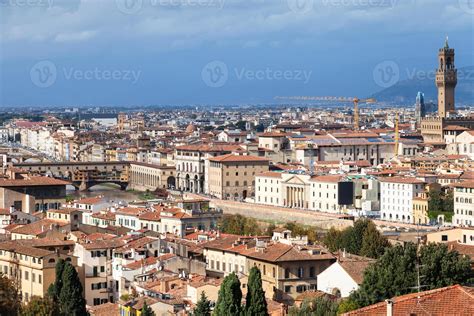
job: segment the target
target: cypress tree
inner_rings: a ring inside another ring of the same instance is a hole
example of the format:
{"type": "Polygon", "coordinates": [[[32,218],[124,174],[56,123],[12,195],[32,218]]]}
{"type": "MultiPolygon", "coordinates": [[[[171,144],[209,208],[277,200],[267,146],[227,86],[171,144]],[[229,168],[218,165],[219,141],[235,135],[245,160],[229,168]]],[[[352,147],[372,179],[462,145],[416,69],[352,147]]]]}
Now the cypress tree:
{"type": "Polygon", "coordinates": [[[76,270],[70,263],[65,263],[64,270],[62,276],[62,287],[59,299],[60,312],[65,315],[80,316],[87,315],[85,298],[84,300],[83,295],[83,288],[76,270]]]}
{"type": "Polygon", "coordinates": [[[198,301],[195,309],[194,310],[194,316],[210,316],[211,314],[210,302],[207,298],[204,291],[202,291],[200,300],[198,301]]]}
{"type": "Polygon", "coordinates": [[[59,300],[59,295],[60,295],[63,283],[62,276],[64,269],[65,265],[65,261],[63,259],[59,259],[55,267],[55,282],[50,285],[48,289],[48,295],[56,304],[59,300]]]}
{"type": "Polygon", "coordinates": [[[267,304],[265,297],[265,293],[262,287],[262,283],[261,274],[260,270],[256,267],[252,267],[250,271],[249,276],[247,290],[245,310],[245,314],[251,316],[264,316],[268,315],[267,304]]]}
{"type": "Polygon", "coordinates": [[[145,299],[144,304],[141,310],[141,316],[155,316],[155,314],[151,308],[147,305],[146,301],[145,299]]]}
{"type": "Polygon", "coordinates": [[[240,282],[238,278],[235,273],[232,273],[225,277],[221,286],[218,294],[218,298],[214,312],[214,315],[219,316],[236,315],[240,315],[241,311],[241,307],[242,293],[240,287],[240,282]]]}

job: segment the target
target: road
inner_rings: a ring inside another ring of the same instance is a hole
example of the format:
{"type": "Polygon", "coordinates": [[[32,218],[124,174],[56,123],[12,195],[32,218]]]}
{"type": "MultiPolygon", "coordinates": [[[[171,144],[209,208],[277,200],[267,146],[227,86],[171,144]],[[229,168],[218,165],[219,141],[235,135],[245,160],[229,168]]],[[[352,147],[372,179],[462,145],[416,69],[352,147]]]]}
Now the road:
{"type": "MultiPolygon", "coordinates": [[[[353,221],[341,218],[341,214],[326,213],[303,209],[278,207],[272,206],[248,203],[229,200],[222,200],[214,198],[210,198],[211,206],[223,209],[224,213],[231,214],[239,214],[255,218],[259,220],[277,222],[281,223],[294,221],[302,224],[316,226],[324,229],[328,229],[334,227],[341,229],[348,226],[352,226],[353,221]]],[[[403,229],[418,230],[416,229],[429,230],[437,230],[437,227],[423,226],[418,226],[413,224],[397,223],[379,220],[372,220],[376,225],[387,230],[403,229]]],[[[210,197],[187,193],[184,196],[192,198],[201,197],[209,198],[210,197]]]]}

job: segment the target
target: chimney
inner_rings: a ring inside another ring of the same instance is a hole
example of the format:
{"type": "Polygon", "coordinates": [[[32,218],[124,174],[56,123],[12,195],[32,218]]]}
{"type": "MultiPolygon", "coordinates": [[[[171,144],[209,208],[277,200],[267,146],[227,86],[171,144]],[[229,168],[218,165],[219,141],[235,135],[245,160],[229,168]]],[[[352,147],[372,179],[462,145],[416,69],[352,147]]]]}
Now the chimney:
{"type": "Polygon", "coordinates": [[[388,300],[385,300],[387,306],[386,308],[387,314],[385,315],[389,316],[393,316],[393,301],[390,299],[386,299],[388,300]]]}
{"type": "Polygon", "coordinates": [[[346,258],[346,250],[344,247],[343,252],[343,258],[346,258]]]}
{"type": "Polygon", "coordinates": [[[10,213],[11,215],[14,211],[15,213],[15,209],[14,206],[10,206],[10,213]]]}

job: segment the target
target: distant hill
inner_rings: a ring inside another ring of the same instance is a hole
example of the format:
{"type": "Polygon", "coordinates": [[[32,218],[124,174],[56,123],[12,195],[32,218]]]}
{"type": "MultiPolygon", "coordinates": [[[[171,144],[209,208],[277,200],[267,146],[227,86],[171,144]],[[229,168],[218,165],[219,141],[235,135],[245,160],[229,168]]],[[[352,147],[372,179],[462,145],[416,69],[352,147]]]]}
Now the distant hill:
{"type": "MultiPolygon", "coordinates": [[[[421,79],[415,78],[401,81],[390,87],[376,93],[371,96],[379,101],[386,102],[393,102],[405,104],[414,104],[417,92],[420,91],[425,94],[425,102],[433,101],[433,102],[437,103],[437,89],[433,78],[421,79]]],[[[456,103],[474,105],[474,66],[471,66],[458,69],[458,83],[456,87],[456,103]]]]}

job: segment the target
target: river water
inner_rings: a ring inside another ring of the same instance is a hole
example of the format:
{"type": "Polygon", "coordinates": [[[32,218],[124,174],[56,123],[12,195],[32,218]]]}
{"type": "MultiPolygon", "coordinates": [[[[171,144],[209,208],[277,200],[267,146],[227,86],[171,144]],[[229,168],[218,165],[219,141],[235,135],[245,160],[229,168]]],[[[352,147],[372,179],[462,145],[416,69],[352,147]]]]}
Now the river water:
{"type": "Polygon", "coordinates": [[[102,195],[108,199],[108,200],[116,202],[121,201],[131,202],[132,201],[138,201],[139,199],[137,192],[128,191],[124,191],[120,190],[119,186],[111,185],[97,185],[93,187],[88,191],[80,191],[76,190],[71,186],[67,186],[67,195],[73,196],[74,198],[93,197],[100,195],[102,195]]]}

